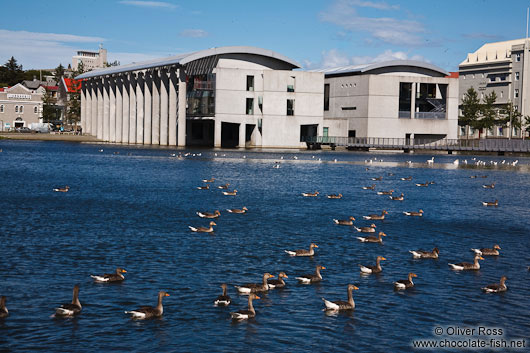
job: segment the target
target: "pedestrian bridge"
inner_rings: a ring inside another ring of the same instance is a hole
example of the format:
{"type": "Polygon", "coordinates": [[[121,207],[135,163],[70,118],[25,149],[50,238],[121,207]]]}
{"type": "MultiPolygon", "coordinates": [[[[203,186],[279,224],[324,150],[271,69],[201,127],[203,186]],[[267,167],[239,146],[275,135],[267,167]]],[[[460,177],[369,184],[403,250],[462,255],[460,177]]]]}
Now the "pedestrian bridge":
{"type": "Polygon", "coordinates": [[[324,145],[329,145],[333,149],[337,146],[341,146],[350,149],[367,150],[371,149],[392,150],[402,150],[406,152],[413,150],[435,150],[446,151],[451,154],[454,151],[484,152],[495,152],[501,154],[508,152],[523,153],[530,153],[530,140],[514,139],[442,139],[436,140],[430,139],[408,138],[357,137],[315,136],[304,137],[304,139],[309,149],[317,149],[324,145]]]}

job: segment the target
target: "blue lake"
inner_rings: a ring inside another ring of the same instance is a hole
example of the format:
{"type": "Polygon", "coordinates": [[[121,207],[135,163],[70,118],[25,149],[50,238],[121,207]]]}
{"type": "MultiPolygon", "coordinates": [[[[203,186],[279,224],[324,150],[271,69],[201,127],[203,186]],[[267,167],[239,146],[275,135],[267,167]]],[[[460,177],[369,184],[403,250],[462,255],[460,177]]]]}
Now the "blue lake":
{"type": "Polygon", "coordinates": [[[181,150],[189,156],[178,158],[171,155],[180,151],[130,146],[1,140],[0,163],[0,295],[6,295],[10,317],[0,321],[0,350],[84,351],[269,351],[410,352],[412,339],[433,338],[435,326],[503,327],[506,338],[528,338],[530,330],[530,203],[530,158],[518,157],[436,155],[433,166],[425,163],[432,155],[389,153],[290,151],[181,150]],[[238,295],[233,285],[260,281],[264,272],[288,274],[286,289],[270,291],[255,302],[256,318],[246,322],[233,323],[228,312],[246,308],[247,297],[238,295]],[[353,227],[334,225],[332,219],[356,218],[355,225],[370,225],[361,216],[380,212],[385,208],[389,213],[384,221],[376,221],[377,229],[385,232],[384,245],[360,243],[353,227]],[[478,272],[451,272],[447,262],[473,261],[472,248],[491,247],[498,243],[502,249],[499,258],[485,257],[478,272]],[[164,301],[164,316],[159,320],[133,321],[123,312],[144,305],[155,305],[159,289],[171,293],[164,301]],[[78,282],[83,313],[74,319],[51,319],[55,307],[71,300],[72,287],[78,282]],[[327,315],[321,298],[344,301],[349,282],[360,288],[353,293],[357,308],[353,312],[327,315]],[[189,232],[188,226],[206,226],[209,222],[196,216],[196,211],[222,211],[213,235],[189,232]],[[125,282],[118,284],[95,284],[89,275],[112,272],[117,266],[127,269],[125,282]],[[295,276],[313,272],[317,263],[325,266],[322,283],[315,285],[298,285],[295,276]],[[386,257],[381,275],[360,276],[358,264],[374,264],[377,255],[386,257]],[[439,260],[414,260],[408,250],[431,249],[436,246],[441,250],[439,260]],[[405,278],[410,271],[418,274],[414,288],[400,293],[393,290],[393,282],[405,278]],[[483,294],[481,287],[498,281],[505,274],[509,290],[502,294],[483,294]],[[234,302],[227,308],[213,307],[213,303],[225,281],[234,302]],[[307,248],[312,241],[318,244],[315,257],[291,258],[283,250],[307,248]],[[376,183],[376,191],[395,189],[394,194],[406,194],[402,203],[361,188],[376,183]],[[222,195],[216,186],[226,183],[239,191],[236,197],[222,195]],[[203,179],[216,177],[211,190],[197,190],[203,179]],[[406,217],[402,212],[424,209],[424,217],[406,217]],[[248,214],[229,214],[224,209],[248,207],[248,214]],[[52,192],[53,187],[71,186],[69,193],[52,192]],[[480,202],[499,200],[499,207],[484,207],[480,202]],[[302,192],[320,191],[317,198],[301,197],[302,192]],[[330,201],[325,194],[342,193],[344,198],[330,201]],[[416,187],[415,182],[436,181],[428,187],[416,187]],[[486,162],[485,166],[474,166],[473,157],[486,162]],[[495,188],[489,191],[481,186],[495,182],[495,188]],[[507,162],[520,161],[514,168],[507,162]],[[413,181],[399,180],[412,175],[413,181]],[[280,169],[272,168],[280,160],[280,169]],[[370,180],[382,176],[382,181],[370,180]]]}

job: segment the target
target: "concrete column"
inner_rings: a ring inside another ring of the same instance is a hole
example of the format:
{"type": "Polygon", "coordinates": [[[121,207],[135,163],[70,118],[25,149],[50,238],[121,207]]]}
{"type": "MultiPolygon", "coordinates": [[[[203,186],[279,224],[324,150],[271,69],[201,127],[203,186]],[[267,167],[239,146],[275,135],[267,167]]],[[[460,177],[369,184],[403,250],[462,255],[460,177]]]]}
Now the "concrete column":
{"type": "Polygon", "coordinates": [[[129,104],[130,104],[129,109],[129,114],[130,118],[129,123],[129,143],[131,144],[136,143],[136,76],[134,73],[130,73],[130,77],[129,104]]]}
{"type": "Polygon", "coordinates": [[[160,141],[160,93],[159,95],[160,89],[160,80],[158,71],[154,70],[152,78],[153,83],[152,84],[152,137],[151,144],[155,145],[159,145],[160,141]]]}
{"type": "Polygon", "coordinates": [[[411,106],[411,119],[414,119],[415,117],[415,101],[416,97],[417,83],[415,82],[412,83],[411,106]]]}
{"type": "Polygon", "coordinates": [[[108,142],[109,140],[110,118],[110,96],[109,92],[110,90],[109,83],[109,79],[110,78],[107,77],[103,78],[103,103],[104,107],[103,116],[103,140],[108,142]]]}
{"type": "Polygon", "coordinates": [[[97,139],[102,140],[103,138],[103,127],[104,103],[103,92],[104,88],[103,87],[103,83],[101,78],[99,78],[98,81],[97,108],[97,133],[96,135],[97,139]]]}
{"type": "Polygon", "coordinates": [[[115,93],[116,95],[115,99],[116,103],[116,143],[122,143],[123,125],[123,99],[122,95],[123,89],[122,77],[118,76],[116,79],[116,89],[115,93]]]}
{"type": "Polygon", "coordinates": [[[214,127],[214,147],[220,148],[221,146],[221,135],[222,123],[220,119],[215,118],[214,127]]]}
{"type": "Polygon", "coordinates": [[[87,93],[86,81],[82,81],[81,84],[81,89],[80,96],[81,100],[80,117],[81,128],[83,133],[85,133],[86,127],[86,107],[87,101],[86,97],[87,93]]]}
{"type": "Polygon", "coordinates": [[[168,110],[168,87],[169,83],[167,70],[164,69],[160,71],[160,145],[168,146],[168,117],[169,119],[168,110]]]}
{"type": "Polygon", "coordinates": [[[175,69],[171,69],[169,73],[169,107],[168,130],[168,144],[171,146],[177,146],[177,90],[178,80],[176,74],[175,69]]]}
{"type": "Polygon", "coordinates": [[[97,124],[98,102],[98,85],[96,80],[92,79],[91,81],[92,91],[92,99],[91,106],[92,104],[91,113],[91,136],[96,136],[97,134],[97,124]]]}
{"type": "Polygon", "coordinates": [[[151,127],[152,121],[152,76],[150,72],[146,72],[144,78],[144,138],[143,143],[147,145],[151,144],[152,138],[152,131],[151,127]]]}
{"type": "Polygon", "coordinates": [[[178,84],[178,136],[177,143],[179,147],[186,147],[186,88],[186,76],[184,70],[180,67],[178,78],[179,79],[178,84]]]}
{"type": "Polygon", "coordinates": [[[122,143],[129,144],[129,119],[130,121],[129,112],[129,107],[130,109],[129,100],[129,96],[130,86],[128,76],[126,73],[122,78],[123,91],[122,92],[122,100],[123,104],[122,111],[122,143]]]}
{"type": "Polygon", "coordinates": [[[85,114],[84,121],[85,119],[85,123],[84,127],[82,124],[82,133],[85,135],[90,135],[91,131],[91,121],[92,111],[91,113],[92,105],[92,86],[91,81],[87,80],[85,82],[86,86],[86,90],[85,99],[86,99],[85,114]]]}
{"type": "Polygon", "coordinates": [[[112,76],[109,80],[109,89],[110,103],[109,132],[109,142],[116,142],[116,78],[112,76]]]}
{"type": "Polygon", "coordinates": [[[242,123],[239,124],[239,143],[238,147],[241,148],[245,148],[246,130],[246,124],[242,122],[242,123]]]}
{"type": "Polygon", "coordinates": [[[144,92],[143,94],[144,88],[144,81],[143,74],[141,71],[138,75],[136,83],[136,109],[137,113],[136,126],[136,143],[140,144],[144,144],[144,92]]]}

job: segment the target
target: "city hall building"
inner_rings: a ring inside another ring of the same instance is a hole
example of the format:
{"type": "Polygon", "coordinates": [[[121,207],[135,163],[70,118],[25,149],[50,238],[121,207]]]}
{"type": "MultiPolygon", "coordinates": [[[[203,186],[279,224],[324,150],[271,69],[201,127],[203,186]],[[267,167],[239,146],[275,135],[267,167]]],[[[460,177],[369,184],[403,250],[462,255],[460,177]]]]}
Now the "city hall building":
{"type": "Polygon", "coordinates": [[[83,133],[92,135],[103,141],[121,143],[172,146],[183,146],[198,145],[214,147],[283,147],[294,148],[305,147],[304,137],[323,135],[324,73],[295,71],[300,65],[294,61],[276,52],[255,47],[237,46],[215,48],[159,59],[87,72],[76,78],[83,79],[81,95],[81,122],[83,133]]]}
{"type": "Polygon", "coordinates": [[[395,60],[385,62],[317,70],[325,74],[324,101],[324,121],[323,136],[358,137],[371,137],[438,140],[444,138],[453,139],[457,138],[458,125],[458,79],[449,77],[446,71],[434,65],[425,62],[406,60],[395,60]]]}

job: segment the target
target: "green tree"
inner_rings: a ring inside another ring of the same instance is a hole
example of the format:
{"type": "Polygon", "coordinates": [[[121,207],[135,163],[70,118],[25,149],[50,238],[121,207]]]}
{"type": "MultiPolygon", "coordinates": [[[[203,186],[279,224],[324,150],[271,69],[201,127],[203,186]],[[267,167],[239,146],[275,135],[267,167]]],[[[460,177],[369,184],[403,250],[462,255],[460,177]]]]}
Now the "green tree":
{"type": "MultiPolygon", "coordinates": [[[[530,133],[530,116],[526,115],[528,116],[524,116],[525,122],[524,121],[523,131],[527,131],[525,132],[530,133]]],[[[523,134],[522,136],[523,140],[525,138],[525,134],[523,134]]]]}
{"type": "Polygon", "coordinates": [[[75,129],[77,132],[77,125],[80,120],[80,95],[79,91],[74,93],[70,93],[70,96],[66,106],[66,112],[65,116],[67,124],[73,124],[75,125],[75,129]]]}
{"type": "Polygon", "coordinates": [[[459,118],[458,122],[459,126],[463,126],[466,127],[466,138],[470,137],[469,136],[469,127],[474,125],[475,122],[479,119],[480,113],[480,100],[476,91],[471,86],[466,92],[462,101],[461,110],[462,114],[459,118]]]}
{"type": "Polygon", "coordinates": [[[52,74],[50,71],[44,70],[28,70],[24,72],[24,80],[33,80],[34,77],[38,79],[44,78],[46,76],[52,76],[52,74]]]}
{"type": "Polygon", "coordinates": [[[479,139],[481,138],[481,134],[484,129],[488,129],[492,128],[495,124],[498,113],[498,109],[496,108],[494,104],[497,98],[496,94],[493,90],[489,95],[487,95],[483,98],[483,102],[480,106],[480,117],[476,120],[471,123],[472,128],[479,130],[479,139]]]}
{"type": "Polygon", "coordinates": [[[515,107],[514,103],[510,101],[501,109],[500,113],[501,113],[495,124],[504,128],[510,128],[509,137],[510,139],[512,136],[513,128],[521,129],[522,121],[522,115],[515,107]]]}
{"type": "Polygon", "coordinates": [[[50,91],[46,90],[42,97],[43,105],[43,122],[48,123],[57,120],[57,111],[56,100],[52,95],[50,91]]]}
{"type": "Polygon", "coordinates": [[[78,67],[77,65],[77,70],[72,71],[72,76],[74,79],[78,76],[86,72],[86,70],[84,66],[83,62],[79,62],[78,67]]]}
{"type": "Polygon", "coordinates": [[[12,56],[3,66],[0,71],[0,82],[5,86],[12,86],[24,80],[24,73],[21,65],[17,65],[17,60],[12,56]]]}
{"type": "Polygon", "coordinates": [[[61,65],[63,64],[59,64],[59,65],[55,70],[54,78],[58,85],[61,80],[63,76],[64,78],[65,72],[65,68],[61,65]]]}

